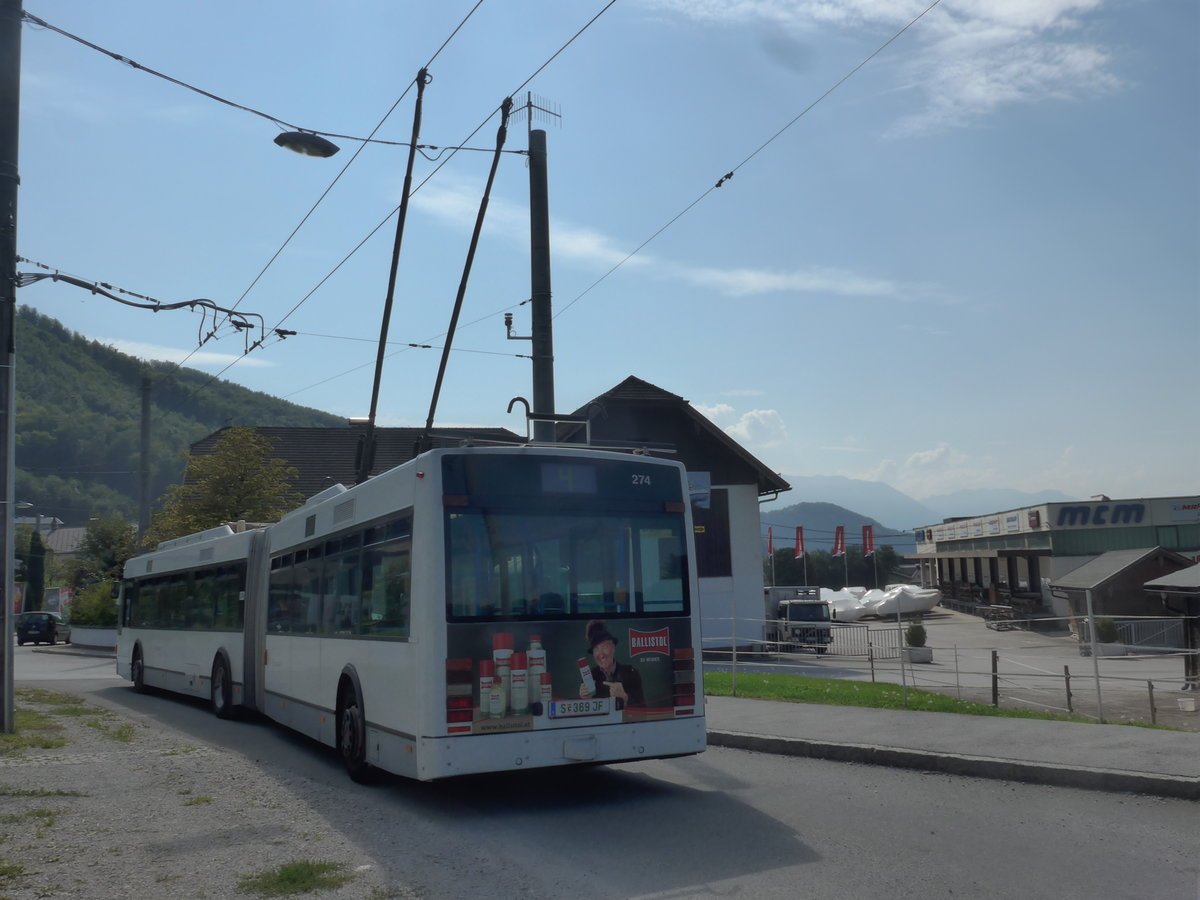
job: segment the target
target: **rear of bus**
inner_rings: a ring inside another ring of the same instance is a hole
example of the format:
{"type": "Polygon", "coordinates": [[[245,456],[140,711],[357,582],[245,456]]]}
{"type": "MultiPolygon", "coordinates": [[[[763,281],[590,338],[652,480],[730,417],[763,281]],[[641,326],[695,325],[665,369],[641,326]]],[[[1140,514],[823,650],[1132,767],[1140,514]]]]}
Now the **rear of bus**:
{"type": "Polygon", "coordinates": [[[701,648],[692,528],[684,468],[679,463],[640,455],[525,447],[518,451],[444,451],[436,468],[440,483],[440,516],[445,608],[435,626],[434,646],[444,647],[444,703],[435,702],[427,736],[420,744],[417,776],[424,779],[488,771],[646,759],[699,753],[705,748],[701,648]]]}

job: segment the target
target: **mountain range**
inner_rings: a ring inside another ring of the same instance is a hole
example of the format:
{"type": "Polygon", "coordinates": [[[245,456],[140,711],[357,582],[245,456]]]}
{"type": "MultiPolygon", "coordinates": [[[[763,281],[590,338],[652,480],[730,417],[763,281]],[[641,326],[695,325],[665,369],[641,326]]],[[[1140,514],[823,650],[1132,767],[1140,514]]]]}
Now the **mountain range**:
{"type": "MultiPolygon", "coordinates": [[[[889,530],[910,531],[918,527],[939,523],[947,518],[979,516],[994,512],[1051,502],[1068,502],[1078,499],[1058,491],[1048,490],[1033,493],[1001,488],[969,490],[930,496],[917,500],[885,483],[850,478],[842,476],[784,476],[793,489],[760,506],[763,522],[774,517],[777,511],[800,504],[833,504],[873,521],[885,524],[889,530]]],[[[837,524],[852,525],[849,520],[837,524]]]]}

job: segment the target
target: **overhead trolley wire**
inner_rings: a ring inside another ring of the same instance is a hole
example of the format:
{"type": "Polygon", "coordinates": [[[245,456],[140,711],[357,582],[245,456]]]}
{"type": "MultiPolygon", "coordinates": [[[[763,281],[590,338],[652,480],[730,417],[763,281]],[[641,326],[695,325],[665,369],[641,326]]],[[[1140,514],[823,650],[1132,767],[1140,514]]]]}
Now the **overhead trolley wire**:
{"type": "MultiPolygon", "coordinates": [[[[507,96],[514,97],[529,84],[615,4],[617,0],[610,0],[516,87],[507,96]]],[[[398,205],[365,236],[296,304],[277,325],[281,325],[360,249],[398,210],[398,205]]],[[[501,104],[488,114],[459,144],[464,144],[476,135],[503,108],[501,104]]],[[[294,396],[319,385],[359,370],[364,366],[356,366],[287,395],[294,396]]],[[[453,158],[452,154],[439,163],[410,193],[416,193],[453,158]]],[[[461,327],[469,327],[496,314],[492,313],[472,321],[461,327]]],[[[388,357],[411,350],[414,344],[391,353],[388,357]]],[[[437,340],[446,336],[445,331],[430,340],[437,340]]],[[[509,306],[499,311],[513,308],[509,306]]],[[[529,301],[523,300],[520,305],[529,301]]]]}

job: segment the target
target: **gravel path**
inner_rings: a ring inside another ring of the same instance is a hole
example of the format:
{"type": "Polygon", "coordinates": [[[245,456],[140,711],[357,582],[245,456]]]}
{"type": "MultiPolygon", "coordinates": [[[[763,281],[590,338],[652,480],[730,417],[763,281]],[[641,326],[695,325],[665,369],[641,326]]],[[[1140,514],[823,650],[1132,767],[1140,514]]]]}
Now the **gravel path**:
{"type": "MultiPolygon", "coordinates": [[[[50,719],[49,730],[67,740],[64,746],[50,749],[30,748],[11,754],[0,741],[0,900],[35,898],[225,898],[256,895],[240,891],[241,880],[302,859],[334,863],[351,879],[345,886],[311,893],[307,897],[349,900],[418,897],[419,893],[403,885],[387,884],[378,867],[311,807],[304,797],[330,790],[307,780],[301,785],[276,778],[231,752],[203,745],[159,725],[136,721],[94,706],[65,706],[46,693],[17,690],[16,709],[37,711],[50,719]]],[[[18,737],[33,732],[18,723],[18,737]]]]}

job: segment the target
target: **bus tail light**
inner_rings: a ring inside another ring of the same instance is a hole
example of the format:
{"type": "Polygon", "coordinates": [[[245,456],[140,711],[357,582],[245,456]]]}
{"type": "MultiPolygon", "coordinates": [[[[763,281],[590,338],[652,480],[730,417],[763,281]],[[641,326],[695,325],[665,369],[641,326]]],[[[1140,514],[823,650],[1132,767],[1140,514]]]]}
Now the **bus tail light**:
{"type": "Polygon", "coordinates": [[[446,663],[446,712],[447,734],[471,733],[473,716],[472,701],[472,686],[473,661],[468,658],[447,658],[446,663]]]}

